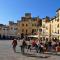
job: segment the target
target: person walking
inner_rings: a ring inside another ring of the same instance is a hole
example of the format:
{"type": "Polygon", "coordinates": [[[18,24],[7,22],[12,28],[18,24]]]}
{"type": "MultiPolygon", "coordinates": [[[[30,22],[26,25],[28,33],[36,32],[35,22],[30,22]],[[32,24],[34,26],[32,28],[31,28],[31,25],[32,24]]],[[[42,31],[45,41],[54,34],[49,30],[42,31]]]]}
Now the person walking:
{"type": "Polygon", "coordinates": [[[24,50],[27,46],[26,41],[24,39],[21,46],[21,52],[24,54],[25,53],[24,50]]]}
{"type": "Polygon", "coordinates": [[[14,53],[15,52],[16,52],[17,40],[15,38],[12,43],[14,53]]]}

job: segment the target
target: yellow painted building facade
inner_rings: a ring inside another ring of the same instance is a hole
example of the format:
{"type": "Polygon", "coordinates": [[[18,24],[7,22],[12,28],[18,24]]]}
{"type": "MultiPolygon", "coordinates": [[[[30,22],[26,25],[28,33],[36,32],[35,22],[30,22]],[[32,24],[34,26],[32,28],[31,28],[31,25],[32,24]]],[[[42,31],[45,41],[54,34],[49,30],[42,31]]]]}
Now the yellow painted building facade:
{"type": "Polygon", "coordinates": [[[50,24],[51,22],[51,35],[52,35],[58,39],[60,40],[60,10],[59,8],[56,12],[56,16],[52,18],[50,24]]]}
{"type": "Polygon", "coordinates": [[[60,10],[59,8],[56,12],[56,16],[55,16],[49,19],[51,20],[48,22],[46,22],[46,18],[42,19],[42,33],[48,35],[49,39],[51,37],[52,38],[56,38],[60,40],[60,10]]]}
{"type": "Polygon", "coordinates": [[[34,17],[32,18],[30,13],[27,13],[26,12],[25,16],[21,18],[21,21],[18,21],[18,30],[17,35],[18,33],[21,37],[21,34],[28,35],[30,35],[36,33],[38,29],[41,31],[42,21],[39,17],[34,17]],[[40,24],[40,26],[36,26],[39,24],[40,24]],[[27,17],[26,15],[27,14],[27,17]],[[39,23],[38,24],[38,22],[39,22],[39,23]]]}
{"type": "Polygon", "coordinates": [[[42,35],[45,39],[50,37],[51,35],[51,26],[49,17],[45,17],[47,18],[43,18],[42,21],[42,35]]]}
{"type": "Polygon", "coordinates": [[[38,29],[39,31],[41,34],[41,35],[46,37],[47,38],[51,38],[49,37],[54,38],[54,37],[60,40],[60,10],[59,8],[56,12],[56,16],[52,17],[53,18],[46,17],[42,19],[41,19],[38,17],[33,17],[32,18],[31,13],[25,13],[25,14],[22,18],[21,16],[21,20],[17,21],[17,23],[14,23],[10,22],[10,24],[8,26],[6,31],[4,30],[4,26],[0,26],[0,35],[5,35],[3,34],[8,35],[16,35],[20,37],[21,37],[21,34],[26,35],[31,35],[37,33],[38,29]],[[8,32],[7,33],[7,31],[8,31],[8,32]]]}

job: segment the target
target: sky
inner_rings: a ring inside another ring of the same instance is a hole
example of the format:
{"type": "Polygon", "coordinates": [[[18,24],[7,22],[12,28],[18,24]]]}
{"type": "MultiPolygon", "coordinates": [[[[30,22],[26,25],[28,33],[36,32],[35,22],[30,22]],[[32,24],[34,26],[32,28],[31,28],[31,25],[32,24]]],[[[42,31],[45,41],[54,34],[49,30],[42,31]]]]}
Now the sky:
{"type": "Polygon", "coordinates": [[[25,13],[31,13],[32,15],[32,17],[40,16],[38,17],[43,18],[46,16],[52,17],[56,15],[56,11],[59,7],[60,9],[60,0],[0,0],[0,24],[8,24],[9,21],[12,21],[17,22],[17,20],[20,20],[22,16],[24,16],[25,13]]]}

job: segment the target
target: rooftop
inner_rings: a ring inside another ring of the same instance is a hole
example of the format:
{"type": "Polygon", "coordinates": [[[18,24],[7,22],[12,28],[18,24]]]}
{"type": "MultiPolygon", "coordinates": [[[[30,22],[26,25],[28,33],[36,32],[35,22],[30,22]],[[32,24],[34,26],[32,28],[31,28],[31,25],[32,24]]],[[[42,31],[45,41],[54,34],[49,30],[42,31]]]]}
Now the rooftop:
{"type": "Polygon", "coordinates": [[[60,9],[60,8],[59,7],[56,11],[57,13],[60,9]]]}

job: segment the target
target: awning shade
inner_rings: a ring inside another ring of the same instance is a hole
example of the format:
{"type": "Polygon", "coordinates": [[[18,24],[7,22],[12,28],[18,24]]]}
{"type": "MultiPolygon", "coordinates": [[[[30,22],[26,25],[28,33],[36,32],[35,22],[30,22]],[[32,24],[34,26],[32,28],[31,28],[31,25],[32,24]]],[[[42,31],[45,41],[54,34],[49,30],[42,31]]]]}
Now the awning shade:
{"type": "Polygon", "coordinates": [[[38,35],[30,35],[27,37],[34,37],[38,38],[38,35]]]}

